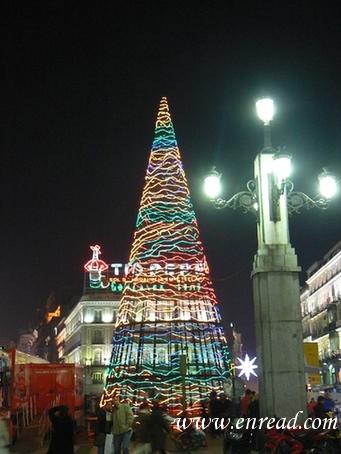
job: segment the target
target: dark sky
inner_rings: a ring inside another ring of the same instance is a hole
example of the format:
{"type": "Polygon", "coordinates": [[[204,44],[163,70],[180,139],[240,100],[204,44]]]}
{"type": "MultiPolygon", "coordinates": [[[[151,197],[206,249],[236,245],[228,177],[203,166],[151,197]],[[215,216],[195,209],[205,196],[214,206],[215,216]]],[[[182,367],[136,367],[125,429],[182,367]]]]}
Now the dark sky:
{"type": "MultiPolygon", "coordinates": [[[[192,8],[188,2],[91,2],[58,1],[2,2],[1,129],[1,238],[0,334],[15,338],[19,328],[25,328],[35,319],[36,309],[43,306],[52,289],[63,303],[81,291],[83,263],[89,258],[89,245],[97,242],[102,245],[104,259],[124,262],[128,256],[151,143],[157,107],[161,96],[168,96],[174,124],[201,232],[226,324],[232,319],[242,330],[249,351],[254,343],[251,286],[249,276],[256,247],[256,226],[252,216],[227,210],[216,212],[202,195],[202,179],[213,163],[222,171],[227,195],[242,189],[253,173],[253,159],[262,146],[262,126],[255,114],[254,103],[259,95],[270,94],[275,100],[278,109],[272,127],[274,145],[286,145],[294,160],[294,180],[296,188],[315,195],[316,177],[324,165],[341,177],[341,120],[340,9],[335,2],[288,1],[284,2],[196,2],[192,8]]],[[[327,212],[311,211],[291,219],[291,238],[304,270],[340,239],[340,196],[327,212]]]]}

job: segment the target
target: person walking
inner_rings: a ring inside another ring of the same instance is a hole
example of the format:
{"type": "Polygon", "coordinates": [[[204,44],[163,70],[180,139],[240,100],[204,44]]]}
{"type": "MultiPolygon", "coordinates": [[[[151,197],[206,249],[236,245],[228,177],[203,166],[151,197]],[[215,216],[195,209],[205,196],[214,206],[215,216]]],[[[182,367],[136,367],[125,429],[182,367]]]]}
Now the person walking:
{"type": "MultiPolygon", "coordinates": [[[[216,391],[211,391],[210,396],[209,394],[208,412],[208,416],[211,418],[218,418],[220,417],[221,409],[220,401],[218,400],[217,393],[216,391]]],[[[214,424],[210,424],[209,429],[211,433],[211,434],[214,438],[218,433],[219,431],[216,429],[214,424]]]]}
{"type": "Polygon", "coordinates": [[[128,404],[120,402],[119,397],[115,396],[112,402],[112,430],[113,436],[114,454],[121,454],[121,447],[124,454],[129,454],[129,447],[130,439],[132,434],[133,414],[132,410],[128,404]]]}
{"type": "Polygon", "coordinates": [[[224,418],[231,417],[232,411],[232,403],[230,399],[228,399],[225,393],[220,393],[219,400],[219,412],[220,410],[219,416],[220,418],[224,418]]]}
{"type": "Polygon", "coordinates": [[[152,410],[150,418],[150,430],[151,436],[152,454],[157,452],[161,454],[165,454],[166,437],[169,430],[169,426],[161,407],[158,401],[155,401],[152,410]]]}
{"type": "MultiPolygon", "coordinates": [[[[252,392],[251,396],[251,400],[248,409],[248,417],[254,420],[258,421],[260,417],[259,400],[259,395],[254,392],[252,392]]],[[[251,445],[252,451],[250,452],[259,452],[259,449],[261,445],[261,431],[257,429],[253,431],[251,431],[251,445]]]]}
{"type": "Polygon", "coordinates": [[[315,407],[314,412],[315,418],[319,418],[322,419],[326,418],[327,414],[326,416],[325,403],[325,398],[322,396],[318,396],[317,403],[315,407]]]}
{"type": "Polygon", "coordinates": [[[104,454],[105,449],[106,429],[106,413],[105,409],[100,407],[99,403],[99,401],[97,405],[96,412],[97,420],[95,426],[95,435],[94,444],[97,448],[97,454],[104,454]]]}
{"type": "Polygon", "coordinates": [[[140,405],[139,413],[137,417],[134,422],[133,428],[137,445],[135,449],[134,454],[150,454],[152,450],[151,443],[151,413],[149,405],[146,401],[140,405]]]}
{"type": "Polygon", "coordinates": [[[311,398],[311,399],[307,406],[308,415],[309,417],[313,417],[315,413],[315,408],[317,404],[317,403],[314,398],[311,398]]]}
{"type": "Polygon", "coordinates": [[[74,423],[73,419],[69,416],[68,411],[68,407],[63,405],[51,408],[48,413],[52,425],[51,438],[50,445],[47,454],[74,454],[74,423]]]}
{"type": "Polygon", "coordinates": [[[259,404],[259,395],[254,392],[252,392],[251,399],[248,409],[248,416],[251,418],[259,419],[260,415],[259,404]]]}
{"type": "Polygon", "coordinates": [[[5,418],[3,418],[0,414],[0,453],[2,454],[6,454],[10,452],[9,450],[10,440],[9,432],[7,422],[5,418]]]}
{"type": "Polygon", "coordinates": [[[252,395],[252,391],[250,389],[246,389],[244,396],[241,398],[240,405],[240,414],[242,417],[246,417],[248,414],[249,406],[251,402],[252,395]]]}

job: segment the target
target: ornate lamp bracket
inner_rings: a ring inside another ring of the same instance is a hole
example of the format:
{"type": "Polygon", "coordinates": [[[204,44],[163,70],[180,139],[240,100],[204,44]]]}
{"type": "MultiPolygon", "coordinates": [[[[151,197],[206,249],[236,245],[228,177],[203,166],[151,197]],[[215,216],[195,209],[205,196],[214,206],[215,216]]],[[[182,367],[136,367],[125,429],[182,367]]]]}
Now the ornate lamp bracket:
{"type": "Polygon", "coordinates": [[[256,182],[254,180],[250,180],[247,184],[247,191],[242,191],[237,193],[227,200],[219,198],[212,200],[212,202],[216,209],[223,209],[227,207],[235,210],[240,208],[244,213],[252,212],[256,214],[257,213],[258,201],[256,186],[256,182]]]}
{"type": "Polygon", "coordinates": [[[311,197],[306,194],[302,192],[294,191],[294,184],[290,181],[286,181],[287,197],[287,203],[288,211],[289,215],[301,213],[301,209],[305,209],[309,210],[313,208],[318,208],[324,210],[328,208],[330,204],[330,200],[318,195],[311,197]]]}

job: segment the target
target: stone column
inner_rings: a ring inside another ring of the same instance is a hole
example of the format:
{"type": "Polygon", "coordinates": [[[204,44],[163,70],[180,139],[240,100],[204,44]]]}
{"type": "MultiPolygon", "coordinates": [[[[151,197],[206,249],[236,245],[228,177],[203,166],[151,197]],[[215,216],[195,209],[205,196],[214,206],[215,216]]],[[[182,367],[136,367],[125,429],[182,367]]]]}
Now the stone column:
{"type": "Polygon", "coordinates": [[[297,412],[301,411],[299,419],[306,415],[306,398],[302,330],[300,303],[299,274],[300,268],[297,263],[297,257],[289,242],[288,216],[285,190],[281,194],[277,193],[277,182],[273,178],[271,173],[273,153],[260,153],[255,159],[255,178],[258,189],[258,213],[259,217],[257,226],[258,242],[258,249],[254,259],[252,275],[255,313],[257,349],[257,355],[259,363],[259,384],[261,416],[293,418],[297,412]],[[273,202],[277,194],[278,204],[273,202]]]}

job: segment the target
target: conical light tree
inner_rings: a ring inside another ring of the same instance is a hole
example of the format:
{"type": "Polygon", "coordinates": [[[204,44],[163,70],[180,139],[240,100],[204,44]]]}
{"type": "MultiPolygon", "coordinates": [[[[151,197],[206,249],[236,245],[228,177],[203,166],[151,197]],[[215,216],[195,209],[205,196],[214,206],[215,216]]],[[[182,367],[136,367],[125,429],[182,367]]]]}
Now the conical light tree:
{"type": "Polygon", "coordinates": [[[121,301],[113,337],[113,350],[103,400],[109,399],[115,394],[138,404],[144,398],[155,398],[180,410],[184,404],[187,408],[199,408],[212,389],[222,389],[223,382],[230,375],[231,363],[205,255],[199,236],[199,232],[166,98],[162,98],[157,116],[155,134],[145,179],[145,183],[136,223],[136,229],[129,259],[129,269],[121,301]]]}

